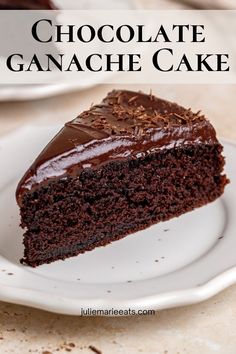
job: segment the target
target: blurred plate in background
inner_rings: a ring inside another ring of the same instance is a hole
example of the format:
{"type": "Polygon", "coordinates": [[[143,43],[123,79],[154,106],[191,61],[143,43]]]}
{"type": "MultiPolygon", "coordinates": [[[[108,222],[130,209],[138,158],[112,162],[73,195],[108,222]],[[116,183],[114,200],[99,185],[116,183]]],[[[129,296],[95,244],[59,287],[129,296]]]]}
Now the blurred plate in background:
{"type": "MultiPolygon", "coordinates": [[[[77,90],[83,90],[94,86],[100,83],[102,83],[100,78],[98,83],[97,79],[88,73],[88,78],[84,80],[84,84],[78,83],[66,83],[47,85],[4,85],[0,85],[0,101],[15,101],[28,100],[39,99],[48,97],[77,90]]],[[[55,0],[54,2],[59,9],[70,10],[92,10],[96,9],[105,10],[103,9],[111,10],[115,9],[119,10],[130,9],[134,9],[135,0],[75,0],[55,0]]]]}

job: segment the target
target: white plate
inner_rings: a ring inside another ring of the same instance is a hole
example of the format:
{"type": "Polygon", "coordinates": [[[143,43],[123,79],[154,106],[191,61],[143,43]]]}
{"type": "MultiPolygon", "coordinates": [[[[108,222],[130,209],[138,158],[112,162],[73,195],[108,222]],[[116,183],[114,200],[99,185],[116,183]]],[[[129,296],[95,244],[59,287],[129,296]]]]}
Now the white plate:
{"type": "MultiPolygon", "coordinates": [[[[87,89],[103,82],[102,78],[99,79],[99,81],[88,72],[88,78],[84,78],[83,85],[78,81],[76,84],[75,82],[64,84],[66,83],[47,85],[0,85],[0,101],[16,101],[38,99],[53,96],[58,94],[62,94],[70,92],[77,90],[82,90],[87,89]]],[[[134,8],[135,0],[67,0],[53,0],[56,6],[60,9],[73,10],[73,9],[78,10],[90,10],[99,9],[116,10],[114,9],[123,10],[125,9],[130,10],[134,8]]]]}
{"type": "Polygon", "coordinates": [[[19,260],[22,256],[22,231],[19,226],[19,215],[14,194],[17,182],[30,163],[59,128],[57,127],[24,127],[0,140],[0,164],[1,168],[0,185],[0,300],[27,305],[56,312],[75,315],[80,314],[81,308],[104,309],[161,309],[198,302],[208,298],[236,281],[236,222],[235,218],[236,204],[236,144],[224,143],[227,160],[226,169],[231,182],[222,198],[211,204],[164,223],[160,223],[143,231],[107,246],[64,261],[58,261],[49,265],[44,265],[34,269],[20,264],[19,260]]]}

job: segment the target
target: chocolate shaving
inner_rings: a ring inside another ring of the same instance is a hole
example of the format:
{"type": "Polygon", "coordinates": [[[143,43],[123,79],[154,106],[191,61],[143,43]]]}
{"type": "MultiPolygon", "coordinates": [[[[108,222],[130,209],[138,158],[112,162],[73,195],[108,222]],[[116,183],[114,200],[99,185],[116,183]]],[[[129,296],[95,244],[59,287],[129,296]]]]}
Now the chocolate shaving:
{"type": "Polygon", "coordinates": [[[102,103],[91,107],[91,109],[81,114],[73,124],[79,123],[84,124],[87,122],[90,127],[115,135],[128,134],[129,132],[137,136],[142,135],[146,132],[150,132],[151,129],[189,124],[189,123],[206,118],[200,114],[201,110],[194,114],[189,107],[189,109],[185,109],[174,103],[157,99],[150,89],[150,94],[145,96],[140,93],[134,94],[133,92],[123,91],[113,91],[106,97],[102,103]],[[150,100],[154,102],[150,105],[150,100]]]}
{"type": "Polygon", "coordinates": [[[88,348],[92,351],[97,354],[102,354],[102,351],[96,348],[96,347],[92,345],[91,344],[88,348]]]}
{"type": "Polygon", "coordinates": [[[132,97],[127,101],[130,103],[134,101],[138,98],[138,96],[134,96],[132,97]]]}

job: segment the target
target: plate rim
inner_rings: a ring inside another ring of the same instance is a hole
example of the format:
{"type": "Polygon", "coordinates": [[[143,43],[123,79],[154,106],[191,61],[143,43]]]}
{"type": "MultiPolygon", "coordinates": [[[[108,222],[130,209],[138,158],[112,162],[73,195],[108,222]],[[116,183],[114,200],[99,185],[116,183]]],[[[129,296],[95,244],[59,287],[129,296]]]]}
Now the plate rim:
{"type": "MultiPolygon", "coordinates": [[[[199,303],[212,297],[232,285],[236,283],[236,266],[235,266],[214,277],[202,285],[182,290],[171,291],[153,295],[134,298],[128,300],[120,299],[113,299],[109,300],[108,298],[87,299],[81,298],[79,300],[55,295],[50,293],[50,297],[48,297],[49,293],[44,291],[24,289],[19,287],[9,286],[0,284],[0,300],[3,301],[14,304],[22,305],[43,310],[50,312],[67,315],[81,315],[81,309],[85,309],[90,308],[98,311],[100,310],[105,312],[110,310],[117,311],[121,310],[126,311],[130,309],[136,309],[144,311],[150,310],[154,310],[156,313],[161,310],[167,309],[199,303]],[[47,301],[43,301],[46,297],[47,301]]],[[[107,314],[108,317],[116,317],[116,316],[107,314]]],[[[117,316],[122,316],[118,314],[117,316]]]]}
{"type": "MultiPolygon", "coordinates": [[[[49,292],[40,290],[28,289],[21,287],[9,286],[0,281],[0,300],[5,302],[23,305],[56,313],[72,315],[81,315],[81,308],[89,308],[106,311],[110,309],[119,310],[127,310],[131,309],[146,310],[154,310],[158,311],[164,309],[193,304],[206,300],[232,285],[236,282],[236,265],[214,276],[202,284],[193,287],[149,295],[145,295],[131,298],[121,299],[114,297],[110,299],[107,297],[92,299],[81,298],[77,299],[53,294],[49,292]]],[[[30,128],[35,128],[37,124],[30,124],[19,128],[0,137],[0,141],[10,138],[16,134],[30,128]]],[[[236,141],[231,139],[219,138],[220,142],[236,147],[236,141]]],[[[0,255],[0,264],[5,262],[5,258],[0,255]]],[[[57,125],[39,125],[42,127],[54,127],[57,125]]],[[[115,316],[109,313],[108,316],[115,316]]]]}

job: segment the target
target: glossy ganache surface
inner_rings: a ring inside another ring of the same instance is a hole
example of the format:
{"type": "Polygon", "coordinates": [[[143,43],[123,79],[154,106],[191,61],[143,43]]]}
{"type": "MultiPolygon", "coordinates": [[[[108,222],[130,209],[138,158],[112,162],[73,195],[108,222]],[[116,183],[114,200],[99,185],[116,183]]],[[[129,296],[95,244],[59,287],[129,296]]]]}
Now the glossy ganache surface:
{"type": "Polygon", "coordinates": [[[141,157],[158,150],[175,148],[192,144],[217,144],[216,133],[209,121],[199,112],[195,113],[176,104],[158,98],[150,94],[144,94],[140,92],[122,91],[112,91],[101,103],[80,114],[77,118],[67,123],[41,153],[23,177],[18,186],[16,194],[19,205],[24,193],[32,190],[54,178],[59,178],[66,175],[77,176],[85,169],[90,168],[95,169],[108,162],[141,157]]]}

